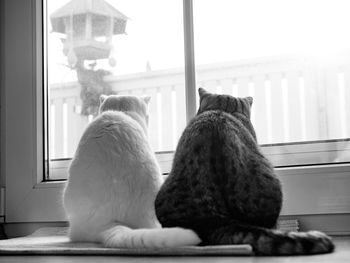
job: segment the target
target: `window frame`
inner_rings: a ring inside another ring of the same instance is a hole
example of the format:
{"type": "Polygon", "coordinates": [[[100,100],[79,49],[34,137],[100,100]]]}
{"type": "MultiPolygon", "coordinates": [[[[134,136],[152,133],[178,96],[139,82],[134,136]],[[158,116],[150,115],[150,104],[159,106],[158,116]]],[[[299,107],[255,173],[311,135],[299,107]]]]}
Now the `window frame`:
{"type": "MultiPolygon", "coordinates": [[[[4,0],[5,27],[4,36],[5,41],[4,66],[1,73],[4,78],[4,85],[1,96],[1,163],[2,177],[5,173],[6,193],[5,223],[21,222],[49,222],[66,221],[61,199],[65,181],[43,181],[44,169],[44,143],[43,81],[43,41],[42,0],[4,0]],[[18,36],[23,36],[19,42],[18,36]]],[[[350,184],[350,164],[332,164],[296,167],[277,168],[276,172],[280,176],[285,192],[285,204],[282,215],[332,214],[350,214],[350,197],[345,191],[339,192],[334,191],[343,185],[349,188],[350,184]],[[316,183],[317,187],[309,187],[308,191],[296,189],[295,185],[306,186],[311,186],[316,183]],[[319,188],[326,189],[326,192],[318,193],[319,188]],[[325,206],[320,200],[329,200],[325,206]]],[[[195,85],[192,0],[183,0],[184,16],[186,91],[187,117],[188,121],[195,113],[195,104],[191,103],[195,98],[195,85]]],[[[156,155],[164,171],[169,171],[173,153],[161,153],[156,155]]]]}
{"type": "Polygon", "coordinates": [[[54,200],[60,196],[63,184],[55,182],[45,184],[42,180],[44,172],[44,143],[43,124],[44,118],[43,101],[43,53],[42,34],[43,30],[42,15],[42,2],[38,0],[6,0],[4,4],[5,14],[4,49],[4,86],[2,92],[2,101],[1,124],[2,128],[1,139],[1,166],[5,176],[6,191],[5,196],[5,222],[25,222],[56,221],[64,215],[63,207],[59,205],[55,206],[54,200]],[[18,36],[23,36],[20,42],[18,36]]]}

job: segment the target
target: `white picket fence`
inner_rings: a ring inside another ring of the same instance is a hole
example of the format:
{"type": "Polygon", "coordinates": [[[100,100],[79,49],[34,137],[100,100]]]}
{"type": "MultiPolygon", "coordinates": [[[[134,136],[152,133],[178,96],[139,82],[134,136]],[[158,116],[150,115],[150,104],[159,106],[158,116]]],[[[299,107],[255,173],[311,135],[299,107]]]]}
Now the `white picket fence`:
{"type": "MultiPolygon", "coordinates": [[[[350,59],[335,59],[326,63],[309,59],[293,58],[268,58],[270,59],[250,60],[233,63],[232,62],[199,66],[196,73],[197,87],[201,86],[212,92],[230,94],[236,96],[252,96],[254,100],[252,112],[252,120],[258,135],[259,144],[268,144],[345,138],[350,137],[350,59]]],[[[121,76],[108,76],[106,79],[119,94],[148,95],[152,96],[149,111],[150,115],[149,130],[149,139],[155,151],[165,151],[174,150],[178,139],[186,124],[184,74],[183,70],[174,69],[163,71],[153,71],[121,76]]],[[[79,98],[80,88],[77,82],[51,85],[50,90],[50,127],[49,136],[51,158],[66,158],[72,156],[82,132],[89,121],[89,117],[84,117],[79,114],[79,110],[81,102],[79,98]]]]}

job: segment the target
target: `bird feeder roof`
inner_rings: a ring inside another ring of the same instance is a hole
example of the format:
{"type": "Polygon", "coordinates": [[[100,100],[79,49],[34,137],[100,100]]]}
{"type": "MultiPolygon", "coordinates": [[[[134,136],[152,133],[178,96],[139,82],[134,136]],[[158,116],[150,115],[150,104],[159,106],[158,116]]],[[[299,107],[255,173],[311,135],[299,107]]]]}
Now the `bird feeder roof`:
{"type": "MultiPolygon", "coordinates": [[[[85,14],[89,13],[95,15],[101,16],[110,17],[114,18],[115,23],[118,23],[120,20],[125,22],[129,18],[126,16],[104,0],[72,0],[60,8],[50,15],[50,18],[52,26],[52,30],[55,32],[65,33],[65,26],[62,20],[66,17],[85,14]]],[[[125,32],[119,32],[118,27],[114,27],[114,34],[119,34],[125,32]]]]}

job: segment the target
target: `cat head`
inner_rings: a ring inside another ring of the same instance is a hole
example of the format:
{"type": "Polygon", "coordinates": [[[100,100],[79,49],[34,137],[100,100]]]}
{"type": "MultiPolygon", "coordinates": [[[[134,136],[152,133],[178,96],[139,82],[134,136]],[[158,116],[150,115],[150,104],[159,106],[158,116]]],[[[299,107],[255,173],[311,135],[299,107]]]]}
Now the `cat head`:
{"type": "Polygon", "coordinates": [[[99,112],[100,114],[105,111],[118,111],[131,113],[135,113],[141,117],[148,125],[148,113],[147,109],[151,97],[147,96],[137,97],[138,96],[115,95],[100,95],[100,103],[99,112]]]}
{"type": "Polygon", "coordinates": [[[221,95],[209,93],[209,92],[202,88],[199,88],[198,90],[200,98],[200,106],[197,115],[205,111],[214,110],[218,110],[226,112],[231,114],[238,113],[242,114],[248,118],[250,118],[251,107],[253,102],[253,98],[251,97],[240,98],[227,95],[221,95]]]}

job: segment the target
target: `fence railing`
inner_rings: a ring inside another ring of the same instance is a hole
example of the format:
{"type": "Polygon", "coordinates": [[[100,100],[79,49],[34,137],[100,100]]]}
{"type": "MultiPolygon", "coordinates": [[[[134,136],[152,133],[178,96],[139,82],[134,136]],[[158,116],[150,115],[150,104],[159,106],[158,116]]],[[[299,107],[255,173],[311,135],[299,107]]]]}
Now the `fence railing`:
{"type": "MultiPolygon", "coordinates": [[[[252,121],[257,132],[259,144],[267,144],[334,139],[350,137],[350,64],[344,58],[325,63],[309,59],[293,58],[272,58],[231,63],[224,63],[201,66],[197,67],[196,76],[197,86],[201,86],[212,92],[230,94],[236,96],[252,96],[254,99],[252,111],[252,121]]],[[[149,139],[155,151],[161,151],[174,150],[178,139],[186,124],[184,74],[183,70],[175,70],[156,71],[120,76],[109,76],[105,78],[118,94],[147,95],[151,96],[150,108],[149,139]]],[[[80,115],[79,83],[51,84],[50,91],[50,150],[51,158],[72,157],[79,139],[82,132],[89,121],[88,117],[80,115]]]]}

